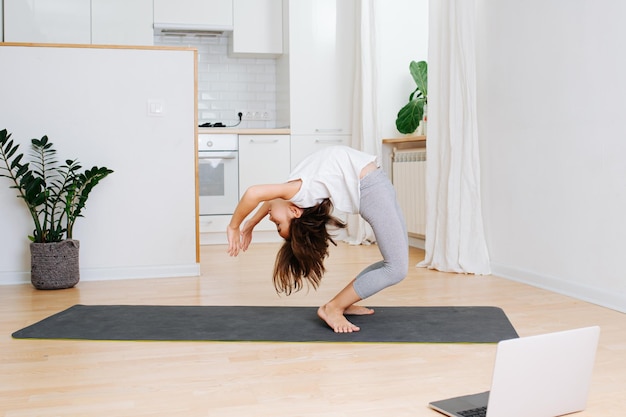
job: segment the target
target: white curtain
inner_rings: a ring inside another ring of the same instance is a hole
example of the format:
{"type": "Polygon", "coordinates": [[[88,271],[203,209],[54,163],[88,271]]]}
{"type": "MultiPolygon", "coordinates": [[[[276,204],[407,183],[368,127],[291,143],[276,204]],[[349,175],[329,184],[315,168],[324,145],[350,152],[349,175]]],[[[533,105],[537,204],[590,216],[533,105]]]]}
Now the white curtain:
{"type": "Polygon", "coordinates": [[[355,57],[355,74],[353,116],[353,132],[351,145],[356,148],[380,157],[382,152],[381,129],[378,120],[377,102],[378,72],[377,66],[378,62],[376,43],[375,0],[364,0],[357,3],[356,42],[357,46],[355,57]]]}
{"type": "Polygon", "coordinates": [[[425,259],[418,266],[450,272],[482,274],[490,274],[489,261],[482,220],[476,105],[476,53],[475,42],[476,20],[476,0],[429,0],[429,59],[428,130],[427,157],[428,161],[427,184],[427,215],[426,222],[425,259]]]}
{"type": "MultiPolygon", "coordinates": [[[[381,130],[378,120],[377,99],[377,75],[376,32],[374,0],[357,1],[356,34],[355,75],[353,102],[352,134],[351,146],[377,156],[380,162],[382,153],[381,130]]],[[[348,226],[348,235],[344,240],[352,245],[365,244],[376,241],[371,227],[358,215],[348,215],[346,219],[348,226]]]]}

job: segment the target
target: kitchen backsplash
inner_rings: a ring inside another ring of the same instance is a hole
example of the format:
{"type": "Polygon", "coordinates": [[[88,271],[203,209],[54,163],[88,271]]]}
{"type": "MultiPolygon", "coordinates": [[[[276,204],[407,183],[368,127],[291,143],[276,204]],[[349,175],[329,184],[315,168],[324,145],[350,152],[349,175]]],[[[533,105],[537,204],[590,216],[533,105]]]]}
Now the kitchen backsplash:
{"type": "Polygon", "coordinates": [[[239,121],[237,113],[241,111],[254,112],[256,117],[265,120],[245,120],[237,127],[246,128],[276,128],[276,60],[272,58],[265,59],[255,58],[237,58],[229,57],[228,53],[230,38],[225,35],[217,37],[183,36],[163,36],[159,35],[154,38],[154,45],[194,47],[198,50],[198,124],[221,122],[228,126],[234,125],[239,121]]]}

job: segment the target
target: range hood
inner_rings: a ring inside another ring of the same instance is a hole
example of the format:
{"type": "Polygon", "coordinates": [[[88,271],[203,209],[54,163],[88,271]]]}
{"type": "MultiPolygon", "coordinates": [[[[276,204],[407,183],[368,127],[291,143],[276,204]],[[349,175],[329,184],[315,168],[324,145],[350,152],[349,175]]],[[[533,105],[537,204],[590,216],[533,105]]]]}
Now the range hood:
{"type": "Polygon", "coordinates": [[[198,25],[174,23],[154,23],[154,31],[155,35],[174,36],[193,36],[216,37],[223,36],[227,32],[232,32],[233,28],[232,26],[220,25],[198,25]]]}

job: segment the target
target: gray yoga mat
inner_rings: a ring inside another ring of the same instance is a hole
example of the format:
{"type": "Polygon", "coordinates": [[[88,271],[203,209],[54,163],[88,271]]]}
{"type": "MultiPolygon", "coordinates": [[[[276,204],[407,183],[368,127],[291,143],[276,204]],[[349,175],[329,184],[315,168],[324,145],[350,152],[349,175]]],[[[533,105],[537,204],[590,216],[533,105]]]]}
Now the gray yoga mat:
{"type": "Polygon", "coordinates": [[[13,333],[13,338],[48,339],[185,341],[273,341],[296,342],[423,342],[446,343],[491,343],[518,337],[517,333],[502,310],[496,307],[373,307],[376,314],[365,316],[349,316],[350,321],[362,328],[358,333],[336,334],[316,315],[317,307],[224,306],[84,305],[76,305],[13,333]]]}

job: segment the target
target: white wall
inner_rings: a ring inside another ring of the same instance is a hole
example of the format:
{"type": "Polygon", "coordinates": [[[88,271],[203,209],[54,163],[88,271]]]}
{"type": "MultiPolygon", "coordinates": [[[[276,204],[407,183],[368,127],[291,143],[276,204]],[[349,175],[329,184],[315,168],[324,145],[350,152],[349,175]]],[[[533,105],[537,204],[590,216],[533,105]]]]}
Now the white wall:
{"type": "Polygon", "coordinates": [[[521,2],[514,0],[479,0],[478,112],[482,170],[483,208],[488,243],[494,274],[530,283],[626,312],[626,274],[623,267],[626,232],[626,125],[623,120],[626,109],[626,51],[624,47],[626,3],[621,0],[532,0],[521,2]]]}
{"type": "Polygon", "coordinates": [[[428,52],[428,0],[397,0],[391,1],[375,0],[375,15],[377,35],[379,40],[377,47],[379,59],[379,81],[378,92],[379,118],[383,138],[391,138],[403,136],[396,129],[395,122],[398,111],[408,102],[409,96],[416,86],[409,71],[409,65],[411,61],[427,60],[428,52]]]}
{"type": "MultiPolygon", "coordinates": [[[[72,48],[0,46],[0,117],[0,129],[7,129],[26,153],[30,147],[30,139],[46,134],[55,145],[60,159],[78,159],[84,167],[105,166],[115,171],[93,190],[82,217],[76,223],[74,237],[81,241],[81,280],[167,276],[198,275],[199,267],[196,257],[195,166],[195,50],[72,48]],[[159,100],[164,106],[163,116],[148,115],[148,100],[159,100]]],[[[32,225],[22,201],[17,199],[7,178],[0,178],[0,283],[29,282],[30,265],[27,235],[32,234],[32,225]]]]}

